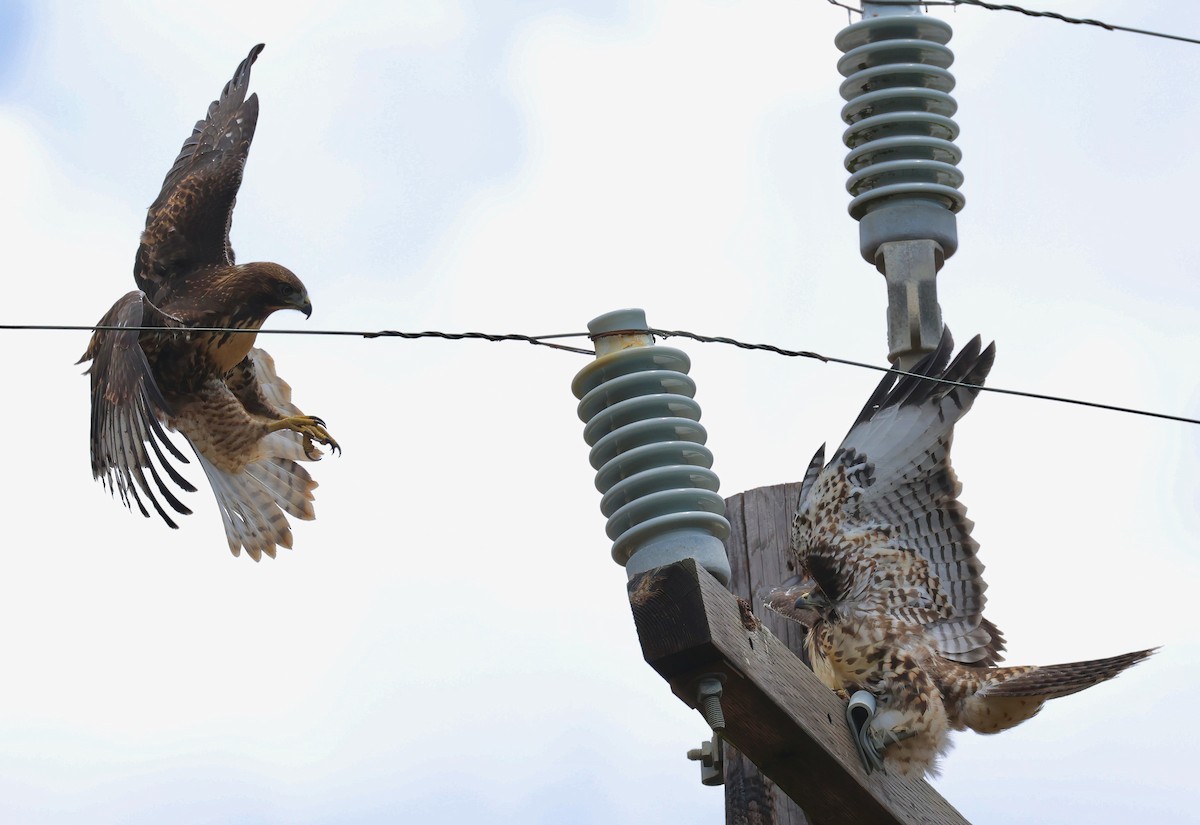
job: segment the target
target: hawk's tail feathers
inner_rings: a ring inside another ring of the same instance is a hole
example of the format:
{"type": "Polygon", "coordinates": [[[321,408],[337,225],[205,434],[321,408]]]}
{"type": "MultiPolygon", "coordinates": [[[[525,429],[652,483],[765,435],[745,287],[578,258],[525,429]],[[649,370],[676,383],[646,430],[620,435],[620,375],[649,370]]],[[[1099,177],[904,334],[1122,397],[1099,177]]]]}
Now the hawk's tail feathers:
{"type": "Polygon", "coordinates": [[[1114,677],[1129,667],[1151,655],[1155,649],[1129,653],[1103,659],[1045,666],[1017,666],[982,670],[960,666],[960,675],[968,680],[978,680],[983,683],[974,693],[966,697],[958,707],[954,726],[960,729],[965,727],[984,734],[998,733],[1037,715],[1046,701],[1075,693],[1114,677]]]}
{"type": "MultiPolygon", "coordinates": [[[[244,548],[256,562],[265,554],[275,558],[277,546],[292,548],[292,535],[287,515],[303,520],[314,520],[313,491],[318,485],[299,462],[317,459],[321,453],[309,454],[302,435],[289,430],[280,430],[264,436],[258,446],[260,458],[247,464],[236,474],[226,473],[197,453],[216,497],[230,548],[235,556],[244,548]]],[[[277,374],[272,357],[260,348],[253,348],[250,355],[259,389],[268,402],[288,415],[298,415],[302,412],[291,401],[291,387],[277,374]]]]}
{"type": "Polygon", "coordinates": [[[1158,648],[1153,648],[1101,659],[1070,663],[1022,668],[997,668],[993,678],[989,679],[979,694],[991,697],[1036,697],[1051,699],[1069,695],[1113,678],[1128,668],[1152,655],[1158,648]],[[1004,675],[1006,671],[1022,671],[1009,675],[1004,675]]]}
{"type": "Polygon", "coordinates": [[[201,454],[197,454],[216,497],[230,548],[234,555],[239,555],[242,546],[256,562],[265,554],[275,558],[277,546],[292,548],[292,533],[285,514],[304,520],[311,520],[316,516],[312,505],[315,483],[303,467],[290,459],[270,457],[249,464],[237,475],[225,473],[211,463],[201,454]]]}

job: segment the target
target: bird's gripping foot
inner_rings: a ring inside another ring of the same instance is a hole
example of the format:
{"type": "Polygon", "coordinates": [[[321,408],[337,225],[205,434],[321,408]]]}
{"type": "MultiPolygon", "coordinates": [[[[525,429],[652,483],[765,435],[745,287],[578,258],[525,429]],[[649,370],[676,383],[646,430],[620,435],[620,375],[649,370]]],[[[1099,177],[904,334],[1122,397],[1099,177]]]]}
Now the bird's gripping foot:
{"type": "Polygon", "coordinates": [[[290,430],[298,433],[304,438],[305,452],[311,456],[317,453],[313,443],[315,441],[330,448],[334,454],[342,452],[340,446],[327,430],[325,423],[321,418],[314,416],[305,416],[301,415],[282,418],[270,423],[268,427],[268,431],[290,430]]]}
{"type": "Polygon", "coordinates": [[[846,718],[857,750],[865,770],[869,775],[874,769],[887,773],[884,766],[883,755],[887,746],[915,735],[915,731],[911,730],[880,729],[872,724],[876,717],[876,700],[872,694],[864,690],[860,690],[851,695],[846,711],[846,718]]]}

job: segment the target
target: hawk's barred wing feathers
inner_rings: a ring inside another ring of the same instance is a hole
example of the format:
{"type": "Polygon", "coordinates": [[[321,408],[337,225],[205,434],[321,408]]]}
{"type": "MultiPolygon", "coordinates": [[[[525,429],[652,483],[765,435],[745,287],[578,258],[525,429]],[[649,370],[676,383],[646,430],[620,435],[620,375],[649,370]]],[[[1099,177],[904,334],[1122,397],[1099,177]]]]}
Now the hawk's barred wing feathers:
{"type": "MultiPolygon", "coordinates": [[[[869,601],[872,608],[890,611],[925,628],[944,657],[969,664],[993,664],[1002,658],[1003,640],[994,626],[982,618],[986,587],[965,507],[956,499],[961,488],[948,460],[954,424],[969,410],[979,390],[905,375],[888,374],[879,384],[827,466],[812,478],[824,452],[819,450],[806,475],[802,502],[794,526],[794,545],[808,567],[826,569],[835,592],[825,593],[833,601],[869,601]]],[[[936,350],[914,367],[913,373],[979,386],[994,361],[994,344],[982,349],[978,335],[950,362],[953,341],[947,330],[936,350]]]]}
{"type": "MultiPolygon", "coordinates": [[[[134,330],[97,332],[79,363],[93,360],[87,371],[91,381],[92,407],[90,438],[93,475],[128,506],[135,504],[143,515],[148,516],[147,501],[171,528],[178,526],[163,507],[160,497],[177,513],[187,516],[192,511],[178,499],[162,478],[161,471],[184,491],[192,492],[196,489],[171,464],[163,450],[185,464],[188,460],[167,435],[162,425],[169,413],[169,407],[159,389],[139,340],[141,332],[134,330]]],[[[173,325],[175,320],[158,311],[140,291],[132,291],[118,301],[100,321],[101,326],[132,327],[173,325]]]]}

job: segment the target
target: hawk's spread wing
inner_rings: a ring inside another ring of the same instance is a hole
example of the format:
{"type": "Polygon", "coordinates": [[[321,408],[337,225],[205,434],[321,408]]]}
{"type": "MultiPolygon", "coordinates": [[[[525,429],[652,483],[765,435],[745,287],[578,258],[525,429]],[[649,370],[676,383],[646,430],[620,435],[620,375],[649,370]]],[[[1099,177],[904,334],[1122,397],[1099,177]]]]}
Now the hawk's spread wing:
{"type": "MultiPolygon", "coordinates": [[[[979,390],[889,374],[877,388],[828,465],[823,467],[824,448],[817,452],[806,476],[793,529],[793,543],[802,563],[832,603],[856,610],[887,613],[907,624],[922,627],[943,657],[970,664],[995,664],[1005,644],[996,627],[982,617],[985,585],[965,507],[956,500],[961,487],[948,461],[954,425],[971,406],[979,390]]],[[[994,361],[994,345],[981,351],[979,337],[972,339],[949,365],[953,342],[947,330],[936,350],[911,371],[972,385],[981,385],[994,361]]]]}
{"type": "Polygon", "coordinates": [[[233,209],[258,116],[258,100],[255,94],[246,99],[251,67],[264,46],[259,43],[240,64],[218,99],[210,104],[206,118],[198,122],[167,175],[159,195],[150,208],[135,263],[134,274],[138,286],[157,304],[163,305],[164,300],[158,291],[165,286],[169,289],[171,277],[200,266],[233,264],[234,258],[228,237],[233,209]]]}
{"type": "MultiPolygon", "coordinates": [[[[190,492],[196,489],[175,470],[164,453],[164,449],[181,462],[188,460],[167,436],[161,424],[169,413],[169,408],[155,381],[136,329],[127,331],[98,331],[80,361],[93,360],[88,370],[91,379],[92,411],[90,435],[93,474],[111,491],[116,490],[127,507],[134,502],[143,515],[149,516],[143,496],[170,527],[178,527],[164,509],[159,496],[178,514],[190,514],[191,510],[179,501],[165,483],[159,469],[181,488],[190,492]]],[[[142,326],[173,326],[176,320],[158,311],[140,291],[132,291],[118,301],[100,321],[101,326],[137,327],[142,326]]]]}

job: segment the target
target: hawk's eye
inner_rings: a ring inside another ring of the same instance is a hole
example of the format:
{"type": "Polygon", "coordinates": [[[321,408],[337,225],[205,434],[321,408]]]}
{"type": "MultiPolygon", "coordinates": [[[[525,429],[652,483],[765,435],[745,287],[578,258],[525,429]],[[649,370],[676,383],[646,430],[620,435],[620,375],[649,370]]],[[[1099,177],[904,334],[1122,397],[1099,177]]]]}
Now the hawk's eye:
{"type": "Polygon", "coordinates": [[[278,289],[279,293],[283,298],[288,299],[293,297],[297,294],[297,290],[292,285],[285,282],[281,282],[278,289]]]}

